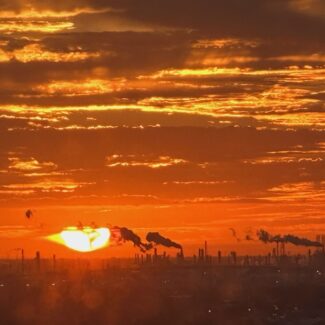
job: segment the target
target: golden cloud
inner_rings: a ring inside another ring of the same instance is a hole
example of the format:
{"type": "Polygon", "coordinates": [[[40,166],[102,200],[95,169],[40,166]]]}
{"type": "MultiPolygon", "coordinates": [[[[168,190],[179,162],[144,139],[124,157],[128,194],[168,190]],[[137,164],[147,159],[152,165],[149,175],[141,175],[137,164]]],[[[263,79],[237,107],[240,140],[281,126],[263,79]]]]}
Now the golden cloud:
{"type": "Polygon", "coordinates": [[[0,22],[0,31],[6,34],[19,33],[28,33],[32,32],[39,33],[54,33],[65,30],[70,30],[74,28],[73,22],[67,21],[57,21],[35,20],[5,20],[1,19],[0,22]]]}
{"type": "Polygon", "coordinates": [[[169,167],[175,165],[184,164],[189,162],[185,160],[177,158],[173,158],[169,156],[160,156],[155,158],[144,155],[138,155],[140,156],[133,155],[129,155],[125,156],[121,155],[114,155],[106,157],[106,166],[109,167],[146,167],[154,169],[161,168],[169,167]]]}
{"type": "Polygon", "coordinates": [[[40,162],[34,158],[20,159],[22,158],[14,157],[10,157],[9,160],[10,164],[9,165],[9,170],[11,170],[24,173],[27,172],[32,172],[44,170],[52,170],[57,168],[57,165],[52,162],[40,162]]]}
{"type": "Polygon", "coordinates": [[[0,49],[0,62],[8,62],[11,60],[16,60],[24,63],[41,61],[39,62],[72,62],[83,61],[88,59],[100,57],[103,54],[99,52],[86,52],[81,50],[75,50],[68,52],[55,52],[49,51],[43,48],[37,43],[27,45],[21,49],[6,52],[0,49]]]}

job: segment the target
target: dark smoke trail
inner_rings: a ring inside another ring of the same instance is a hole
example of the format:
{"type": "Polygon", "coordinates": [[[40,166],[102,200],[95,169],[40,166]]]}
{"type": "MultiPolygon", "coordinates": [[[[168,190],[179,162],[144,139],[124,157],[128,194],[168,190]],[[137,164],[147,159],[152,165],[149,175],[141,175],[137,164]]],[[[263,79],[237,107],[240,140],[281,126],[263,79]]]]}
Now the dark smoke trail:
{"type": "Polygon", "coordinates": [[[237,236],[236,230],[233,228],[229,228],[229,229],[231,232],[234,238],[239,242],[242,240],[237,236]]]}
{"type": "Polygon", "coordinates": [[[320,242],[314,241],[304,238],[300,238],[296,236],[288,234],[283,237],[285,241],[294,245],[301,246],[318,247],[323,247],[323,246],[320,242]]]}
{"type": "Polygon", "coordinates": [[[143,252],[144,252],[152,248],[151,244],[144,243],[142,242],[140,237],[131,230],[125,227],[119,227],[115,226],[115,227],[110,228],[113,241],[114,239],[118,244],[122,242],[129,241],[131,242],[143,252]]]}
{"type": "Polygon", "coordinates": [[[264,243],[272,243],[274,242],[273,237],[273,236],[266,231],[262,229],[258,231],[257,232],[258,239],[264,243]]]}
{"type": "Polygon", "coordinates": [[[297,246],[316,247],[323,247],[323,245],[319,242],[310,240],[305,238],[301,238],[293,235],[288,234],[286,235],[272,235],[266,231],[262,229],[257,232],[258,239],[263,242],[266,243],[290,243],[297,246]]]}
{"type": "Polygon", "coordinates": [[[252,229],[248,229],[247,231],[246,229],[244,240],[249,241],[255,241],[254,236],[254,231],[253,233],[252,229]]]}
{"type": "Polygon", "coordinates": [[[169,239],[162,236],[157,232],[149,232],[146,237],[146,240],[151,243],[157,244],[158,245],[162,245],[166,247],[172,247],[180,249],[182,249],[182,247],[180,244],[176,243],[169,239]]]}

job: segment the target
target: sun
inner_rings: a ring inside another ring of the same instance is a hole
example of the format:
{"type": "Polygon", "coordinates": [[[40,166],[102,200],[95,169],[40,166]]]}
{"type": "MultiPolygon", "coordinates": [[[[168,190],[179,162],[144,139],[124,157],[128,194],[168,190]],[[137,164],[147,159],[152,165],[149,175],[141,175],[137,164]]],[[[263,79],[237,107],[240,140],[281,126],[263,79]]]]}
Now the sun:
{"type": "Polygon", "coordinates": [[[47,238],[51,240],[64,245],[69,248],[76,251],[81,252],[90,252],[98,250],[106,247],[109,245],[109,241],[111,234],[109,228],[100,228],[84,227],[80,228],[76,227],[67,227],[62,231],[58,234],[52,235],[47,238]]]}

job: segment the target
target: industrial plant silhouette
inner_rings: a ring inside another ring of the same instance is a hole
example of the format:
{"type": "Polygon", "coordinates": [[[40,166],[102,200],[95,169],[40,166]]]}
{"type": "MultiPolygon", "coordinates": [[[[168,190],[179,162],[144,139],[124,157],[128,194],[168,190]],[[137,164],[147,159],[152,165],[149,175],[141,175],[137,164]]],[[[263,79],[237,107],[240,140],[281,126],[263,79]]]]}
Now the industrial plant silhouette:
{"type": "Polygon", "coordinates": [[[40,250],[36,252],[34,259],[25,259],[24,249],[17,249],[17,259],[2,259],[0,265],[0,306],[1,324],[133,324],[294,324],[310,324],[321,325],[325,316],[324,301],[325,273],[325,259],[322,236],[318,236],[316,242],[294,236],[273,236],[263,229],[257,232],[258,239],[270,245],[270,253],[265,255],[240,256],[234,251],[225,253],[220,250],[213,252],[206,241],[194,256],[185,256],[182,246],[156,232],[149,232],[145,242],[131,230],[121,226],[120,240],[134,243],[136,251],[134,258],[86,259],[61,259],[54,255],[50,258],[42,258],[40,250]],[[303,245],[307,247],[306,254],[288,255],[285,248],[287,244],[303,245]]]}

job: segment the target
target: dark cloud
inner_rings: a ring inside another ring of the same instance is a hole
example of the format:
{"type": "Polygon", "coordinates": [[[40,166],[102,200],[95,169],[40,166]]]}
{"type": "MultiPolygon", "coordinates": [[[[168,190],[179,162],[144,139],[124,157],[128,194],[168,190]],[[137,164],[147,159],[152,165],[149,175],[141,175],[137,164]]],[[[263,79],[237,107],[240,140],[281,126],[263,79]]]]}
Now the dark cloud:
{"type": "Polygon", "coordinates": [[[321,11],[324,5],[319,1],[310,1],[306,8],[300,0],[219,0],[153,0],[9,1],[0,0],[2,33],[0,41],[0,191],[8,199],[28,200],[48,197],[76,202],[91,200],[130,203],[148,202],[155,204],[175,201],[190,202],[217,202],[230,199],[248,202],[272,199],[294,199],[301,191],[312,198],[323,191],[324,169],[324,135],[321,115],[323,111],[324,21],[321,11]],[[16,26],[28,21],[34,24],[34,30],[6,31],[6,23],[16,26]],[[54,32],[46,28],[61,22],[69,24],[54,32]],[[21,170],[10,168],[10,157],[16,157],[21,170]],[[58,167],[54,170],[44,170],[40,167],[49,162],[58,167]],[[107,157],[115,155],[115,166],[107,167],[107,157]],[[99,85],[86,85],[89,80],[97,80],[99,85]],[[102,111],[93,109],[92,105],[101,105],[102,111]],[[120,105],[117,111],[109,105],[120,105]],[[63,108],[55,111],[51,107],[63,108]]]}
{"type": "Polygon", "coordinates": [[[52,10],[56,12],[69,11],[76,9],[85,8],[107,8],[107,5],[98,3],[96,1],[84,0],[73,1],[69,0],[67,1],[63,0],[59,0],[54,2],[50,0],[23,0],[25,1],[17,0],[0,0],[0,7],[4,10],[13,10],[18,13],[24,10],[27,10],[31,8],[41,11],[52,10]]]}
{"type": "Polygon", "coordinates": [[[224,37],[247,37],[300,39],[315,39],[320,40],[324,38],[325,23],[322,17],[312,16],[306,14],[302,11],[298,11],[293,8],[290,1],[275,0],[250,0],[245,2],[238,0],[222,0],[218,1],[208,0],[204,0],[199,2],[194,0],[180,0],[176,1],[170,0],[165,1],[158,0],[152,1],[142,0],[135,2],[131,0],[123,1],[109,1],[111,7],[125,10],[122,14],[138,21],[158,24],[164,26],[197,30],[209,36],[224,37]]]}

